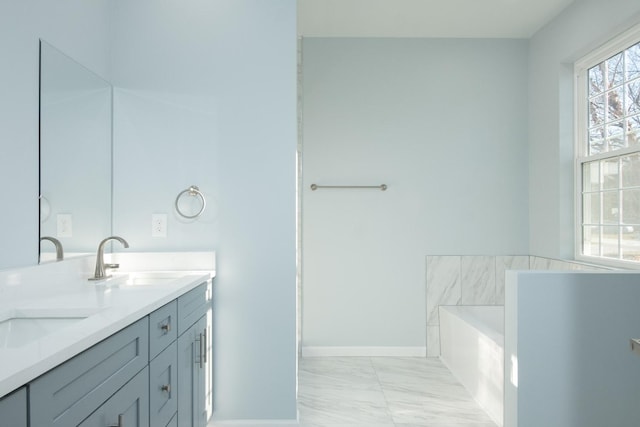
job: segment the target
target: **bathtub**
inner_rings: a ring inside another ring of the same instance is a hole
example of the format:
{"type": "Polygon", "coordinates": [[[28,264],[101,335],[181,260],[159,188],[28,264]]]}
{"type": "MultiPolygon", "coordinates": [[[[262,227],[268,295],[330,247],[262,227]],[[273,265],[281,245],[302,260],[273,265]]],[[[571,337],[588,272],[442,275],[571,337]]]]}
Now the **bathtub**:
{"type": "Polygon", "coordinates": [[[504,306],[439,306],[441,359],[444,363],[498,426],[503,426],[504,374],[504,306]]]}

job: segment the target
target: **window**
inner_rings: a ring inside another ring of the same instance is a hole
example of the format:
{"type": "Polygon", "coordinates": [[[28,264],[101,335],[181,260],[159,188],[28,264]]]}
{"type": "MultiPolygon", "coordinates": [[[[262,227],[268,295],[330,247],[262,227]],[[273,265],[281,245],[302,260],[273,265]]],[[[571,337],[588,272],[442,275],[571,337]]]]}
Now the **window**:
{"type": "Polygon", "coordinates": [[[576,177],[578,226],[576,232],[578,258],[607,263],[636,263],[640,267],[640,25],[609,43],[576,64],[577,134],[576,177]]]}

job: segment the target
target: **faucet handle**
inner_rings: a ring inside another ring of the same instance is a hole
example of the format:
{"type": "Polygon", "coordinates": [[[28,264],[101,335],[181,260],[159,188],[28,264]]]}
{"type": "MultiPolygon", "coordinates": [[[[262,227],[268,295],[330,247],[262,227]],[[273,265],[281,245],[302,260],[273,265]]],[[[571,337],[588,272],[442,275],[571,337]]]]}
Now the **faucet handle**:
{"type": "Polygon", "coordinates": [[[118,268],[119,268],[119,264],[117,263],[113,264],[104,264],[104,267],[107,268],[113,269],[118,268]]]}

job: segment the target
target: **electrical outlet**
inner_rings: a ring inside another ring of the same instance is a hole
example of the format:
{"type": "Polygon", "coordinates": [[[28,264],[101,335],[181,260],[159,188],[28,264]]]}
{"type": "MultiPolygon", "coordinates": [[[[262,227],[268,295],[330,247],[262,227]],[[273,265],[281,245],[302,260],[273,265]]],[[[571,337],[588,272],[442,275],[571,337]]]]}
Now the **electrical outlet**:
{"type": "Polygon", "coordinates": [[[72,237],[72,214],[57,214],[56,218],[57,224],[57,237],[72,237]]]}
{"type": "Polygon", "coordinates": [[[152,214],[151,225],[151,237],[160,237],[167,238],[167,214],[152,214]]]}

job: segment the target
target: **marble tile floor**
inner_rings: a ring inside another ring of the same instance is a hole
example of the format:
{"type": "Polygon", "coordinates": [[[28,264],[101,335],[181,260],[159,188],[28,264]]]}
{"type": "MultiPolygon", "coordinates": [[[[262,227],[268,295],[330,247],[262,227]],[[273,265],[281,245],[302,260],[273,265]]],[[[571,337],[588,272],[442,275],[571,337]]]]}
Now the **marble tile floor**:
{"type": "Polygon", "coordinates": [[[349,427],[356,426],[379,427],[497,427],[438,358],[360,357],[321,357],[317,358],[300,358],[299,365],[298,409],[301,427],[349,427]]]}

